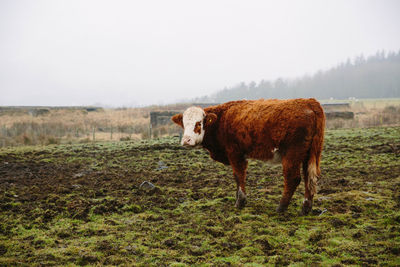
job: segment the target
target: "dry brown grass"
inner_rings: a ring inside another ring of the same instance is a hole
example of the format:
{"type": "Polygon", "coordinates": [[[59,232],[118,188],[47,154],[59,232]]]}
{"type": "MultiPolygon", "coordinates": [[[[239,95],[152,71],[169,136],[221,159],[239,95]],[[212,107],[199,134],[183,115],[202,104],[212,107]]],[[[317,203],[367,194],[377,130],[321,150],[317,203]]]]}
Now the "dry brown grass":
{"type": "MultiPolygon", "coordinates": [[[[5,146],[48,144],[70,143],[100,141],[121,141],[145,139],[149,138],[150,111],[154,110],[161,111],[184,110],[188,105],[179,104],[164,106],[154,106],[143,108],[102,109],[92,112],[77,108],[49,108],[47,113],[35,116],[23,109],[18,109],[11,111],[0,110],[0,147],[5,146]]],[[[390,125],[400,125],[400,99],[385,99],[383,100],[373,100],[351,101],[350,110],[355,113],[354,119],[347,120],[343,119],[333,119],[327,120],[327,129],[348,128],[357,128],[390,125]]],[[[152,138],[180,134],[180,128],[171,124],[152,129],[152,138]]]]}
{"type": "Polygon", "coordinates": [[[400,125],[400,99],[367,99],[365,100],[350,101],[350,111],[354,112],[354,119],[349,120],[341,119],[337,119],[327,120],[326,125],[328,129],[349,128],[360,128],[380,126],[390,126],[400,125]]]}
{"type": "Polygon", "coordinates": [[[83,140],[90,141],[96,140],[98,141],[128,139],[140,139],[143,133],[148,132],[149,122],[149,118],[148,111],[141,109],[135,109],[103,109],[93,112],[87,112],[86,110],[72,109],[49,109],[48,113],[38,116],[34,116],[26,112],[7,112],[0,116],[0,146],[24,144],[44,144],[66,142],[79,142],[83,140]]]}

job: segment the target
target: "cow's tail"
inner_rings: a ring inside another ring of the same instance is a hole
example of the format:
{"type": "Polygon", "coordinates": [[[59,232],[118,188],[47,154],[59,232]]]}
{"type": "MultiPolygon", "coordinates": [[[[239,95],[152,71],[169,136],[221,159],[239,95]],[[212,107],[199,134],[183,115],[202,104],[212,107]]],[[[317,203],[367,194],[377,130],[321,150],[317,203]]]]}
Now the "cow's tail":
{"type": "Polygon", "coordinates": [[[308,179],[310,192],[313,197],[317,190],[317,183],[319,179],[321,174],[320,167],[320,161],[323,144],[324,139],[325,119],[325,115],[323,110],[320,104],[316,101],[314,101],[312,109],[315,114],[315,130],[310,147],[307,168],[308,179]]]}

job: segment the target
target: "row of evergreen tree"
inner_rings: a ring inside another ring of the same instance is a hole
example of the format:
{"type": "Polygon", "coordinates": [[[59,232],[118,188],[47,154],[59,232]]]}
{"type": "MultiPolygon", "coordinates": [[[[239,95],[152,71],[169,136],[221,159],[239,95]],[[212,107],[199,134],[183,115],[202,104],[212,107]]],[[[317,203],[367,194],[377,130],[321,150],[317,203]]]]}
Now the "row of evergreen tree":
{"type": "Polygon", "coordinates": [[[296,98],[300,97],[305,98],[312,97],[320,99],[327,99],[331,98],[340,99],[345,99],[353,97],[360,98],[385,98],[400,97],[400,52],[389,52],[379,51],[374,55],[366,58],[362,55],[358,56],[352,60],[348,59],[347,62],[342,63],[337,66],[326,71],[319,71],[311,76],[305,76],[294,80],[278,78],[274,81],[268,81],[262,80],[258,84],[253,81],[247,84],[243,82],[235,86],[221,90],[212,95],[196,98],[193,102],[213,102],[217,103],[240,99],[279,98],[279,99],[296,98]]]}

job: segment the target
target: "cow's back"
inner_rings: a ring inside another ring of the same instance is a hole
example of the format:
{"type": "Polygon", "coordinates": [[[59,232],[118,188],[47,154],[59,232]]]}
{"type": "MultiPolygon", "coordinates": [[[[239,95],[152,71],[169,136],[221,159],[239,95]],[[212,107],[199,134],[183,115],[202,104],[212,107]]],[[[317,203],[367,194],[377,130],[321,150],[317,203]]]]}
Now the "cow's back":
{"type": "Polygon", "coordinates": [[[316,126],[317,114],[323,113],[322,108],[318,102],[314,99],[274,100],[261,100],[253,100],[233,101],[209,108],[208,112],[216,112],[218,117],[218,124],[215,134],[218,141],[227,151],[240,151],[250,157],[254,158],[267,160],[273,158],[273,151],[279,150],[283,153],[286,147],[295,145],[300,147],[309,145],[316,126]]]}

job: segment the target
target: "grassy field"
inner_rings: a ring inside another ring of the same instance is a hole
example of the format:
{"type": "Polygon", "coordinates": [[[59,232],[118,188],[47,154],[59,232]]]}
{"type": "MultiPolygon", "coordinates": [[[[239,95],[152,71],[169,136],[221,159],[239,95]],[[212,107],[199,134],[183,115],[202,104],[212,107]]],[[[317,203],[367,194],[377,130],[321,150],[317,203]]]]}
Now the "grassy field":
{"type": "Polygon", "coordinates": [[[303,198],[304,186],[300,185],[286,214],[275,213],[283,187],[281,167],[271,167],[259,161],[250,161],[248,172],[248,204],[242,211],[234,208],[235,185],[231,169],[211,160],[206,152],[200,149],[186,149],[178,145],[178,138],[167,138],[148,141],[18,147],[0,149],[0,265],[117,265],[162,266],[251,266],[279,265],[302,266],[400,266],[400,127],[327,130],[322,162],[322,177],[311,216],[298,216],[303,198]],[[139,186],[146,180],[157,186],[152,189],[139,186]]]}

